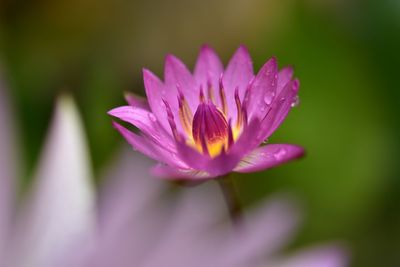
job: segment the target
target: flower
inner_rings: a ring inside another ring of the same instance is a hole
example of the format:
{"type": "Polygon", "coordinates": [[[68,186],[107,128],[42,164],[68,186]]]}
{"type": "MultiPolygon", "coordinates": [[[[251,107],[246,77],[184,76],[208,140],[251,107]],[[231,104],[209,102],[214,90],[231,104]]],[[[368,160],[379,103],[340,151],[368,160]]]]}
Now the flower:
{"type": "Polygon", "coordinates": [[[236,51],[225,69],[213,49],[206,45],[201,48],[193,75],[179,59],[171,55],[166,56],[163,82],[147,69],[142,70],[148,103],[132,94],[125,97],[130,105],[119,107],[109,111],[109,114],[138,128],[139,134],[132,132],[117,122],[113,122],[114,126],[134,148],[160,163],[152,169],[153,174],[161,177],[183,179],[208,179],[224,175],[232,171],[244,173],[258,171],[273,167],[303,155],[303,149],[297,145],[281,144],[269,144],[260,146],[277,128],[285,118],[290,110],[298,101],[299,80],[292,79],[293,71],[290,66],[278,71],[276,58],[270,58],[255,76],[253,72],[252,61],[246,48],[242,46],[236,51]]]}

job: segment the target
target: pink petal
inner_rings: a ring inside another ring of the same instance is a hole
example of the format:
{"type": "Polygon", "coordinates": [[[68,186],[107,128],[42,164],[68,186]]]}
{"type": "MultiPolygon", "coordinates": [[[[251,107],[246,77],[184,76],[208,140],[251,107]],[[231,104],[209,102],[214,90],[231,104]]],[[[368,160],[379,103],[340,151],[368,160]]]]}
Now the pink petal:
{"type": "Polygon", "coordinates": [[[286,199],[277,196],[274,200],[265,201],[243,218],[243,223],[233,233],[231,238],[226,245],[222,244],[225,249],[225,255],[223,255],[224,262],[215,266],[255,266],[247,261],[251,258],[254,262],[268,256],[272,255],[284,246],[293,236],[300,218],[295,205],[286,199]]]}
{"type": "Polygon", "coordinates": [[[217,186],[211,183],[205,183],[200,186],[185,188],[178,195],[176,202],[175,209],[171,211],[170,221],[165,220],[164,229],[164,233],[159,238],[156,245],[151,250],[145,263],[139,266],[146,267],[164,266],[185,267],[197,267],[212,266],[225,267],[220,265],[216,264],[219,257],[223,256],[218,254],[223,248],[219,247],[222,238],[224,237],[221,232],[225,232],[225,229],[217,228],[226,212],[225,204],[217,186]]]}
{"type": "Polygon", "coordinates": [[[150,110],[150,108],[146,98],[139,96],[133,93],[128,92],[126,93],[125,94],[125,99],[131,107],[138,107],[146,110],[150,110]]]}
{"type": "Polygon", "coordinates": [[[256,76],[253,81],[249,90],[250,96],[246,105],[249,117],[250,119],[253,115],[253,114],[259,118],[263,118],[276,97],[277,91],[277,84],[278,72],[277,60],[273,57],[265,63],[256,76]]]}
{"type": "MultiPolygon", "coordinates": [[[[159,198],[165,188],[165,184],[151,176],[148,172],[153,162],[139,153],[131,151],[131,149],[124,147],[118,155],[113,161],[102,180],[105,182],[102,187],[99,196],[99,220],[103,231],[108,232],[112,235],[112,231],[118,231],[117,229],[123,228],[132,217],[140,217],[148,205],[158,204],[159,198]]],[[[135,227],[138,226],[138,222],[136,222],[135,227]]],[[[137,240],[138,243],[144,240],[137,240]]]]}
{"type": "Polygon", "coordinates": [[[134,149],[139,151],[149,157],[157,161],[165,163],[174,166],[182,168],[187,167],[183,162],[177,159],[176,153],[167,150],[162,146],[160,146],[145,136],[138,135],[130,131],[116,122],[113,122],[113,125],[121,134],[134,149]]]}
{"type": "Polygon", "coordinates": [[[252,62],[251,58],[246,47],[244,46],[240,46],[235,53],[229,62],[227,67],[223,75],[223,83],[225,91],[227,102],[228,108],[229,118],[236,119],[237,115],[236,105],[234,96],[236,87],[238,87],[239,97],[242,101],[244,96],[246,88],[251,80],[254,76],[252,62]]]}
{"type": "Polygon", "coordinates": [[[288,82],[292,79],[293,75],[293,67],[292,69],[291,65],[280,70],[278,74],[278,81],[277,90],[277,94],[278,96],[288,82]]]}
{"type": "MultiPolygon", "coordinates": [[[[195,67],[194,72],[194,76],[198,84],[202,86],[205,90],[207,88],[210,82],[214,90],[218,90],[218,84],[220,76],[223,71],[223,65],[220,59],[214,50],[209,45],[205,45],[201,48],[195,67]]],[[[218,95],[218,91],[214,91],[215,95],[218,95]]]]}
{"type": "Polygon", "coordinates": [[[16,252],[9,266],[30,266],[35,267],[50,266],[57,257],[64,254],[67,249],[76,244],[91,237],[96,224],[95,203],[95,194],[92,182],[92,175],[86,141],[84,136],[82,124],[74,104],[70,98],[63,97],[58,103],[56,111],[52,124],[34,181],[34,186],[26,197],[26,201],[18,218],[15,231],[16,235],[11,251],[16,252]]]}
{"type": "Polygon", "coordinates": [[[298,80],[295,80],[288,83],[287,84],[282,91],[279,96],[276,97],[274,102],[269,110],[267,115],[262,122],[262,126],[257,138],[258,141],[261,142],[266,139],[276,130],[286,117],[291,109],[297,95],[299,84],[298,80]]]}
{"type": "Polygon", "coordinates": [[[128,106],[124,106],[113,109],[107,113],[110,115],[116,117],[135,126],[136,127],[155,143],[159,145],[172,152],[176,151],[175,150],[175,145],[172,140],[171,136],[163,129],[154,115],[150,112],[139,108],[128,106]]]}
{"type": "MultiPolygon", "coordinates": [[[[168,93],[177,92],[177,85],[184,95],[193,113],[196,109],[197,105],[199,101],[199,92],[200,88],[196,84],[193,76],[182,61],[172,55],[167,55],[165,62],[165,67],[164,71],[165,85],[168,87],[169,91],[168,93]]],[[[169,101],[173,110],[177,110],[178,106],[177,101],[177,93],[173,96],[174,98],[173,102],[169,101]]]]}
{"type": "Polygon", "coordinates": [[[291,160],[301,157],[304,153],[304,149],[300,146],[285,144],[271,144],[256,149],[249,154],[241,160],[239,164],[233,171],[244,173],[255,172],[274,167],[291,160]]]}
{"type": "MultiPolygon", "coordinates": [[[[151,71],[144,69],[143,72],[143,77],[147,98],[151,110],[165,130],[169,133],[171,132],[170,129],[167,118],[164,105],[163,100],[165,100],[171,103],[176,103],[176,96],[177,92],[176,88],[170,88],[171,90],[167,92],[167,88],[165,86],[156,75],[154,75],[151,71]]],[[[173,109],[176,110],[177,106],[173,109]]]]}

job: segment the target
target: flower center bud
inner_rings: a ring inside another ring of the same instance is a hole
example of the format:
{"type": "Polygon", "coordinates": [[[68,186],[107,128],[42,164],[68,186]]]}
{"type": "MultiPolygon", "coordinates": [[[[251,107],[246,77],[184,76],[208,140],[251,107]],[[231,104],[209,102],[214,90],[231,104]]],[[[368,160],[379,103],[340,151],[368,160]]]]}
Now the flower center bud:
{"type": "Polygon", "coordinates": [[[213,157],[221,153],[222,149],[226,149],[228,147],[229,131],[229,127],[224,115],[210,100],[208,103],[204,102],[200,103],[193,117],[192,132],[193,139],[198,150],[213,157]]]}

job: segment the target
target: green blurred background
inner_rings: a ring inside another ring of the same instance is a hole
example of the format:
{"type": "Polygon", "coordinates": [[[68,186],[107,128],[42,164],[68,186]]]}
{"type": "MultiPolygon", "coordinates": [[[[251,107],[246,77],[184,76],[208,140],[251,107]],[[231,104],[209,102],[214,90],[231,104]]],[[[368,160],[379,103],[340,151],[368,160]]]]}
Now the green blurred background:
{"type": "Polygon", "coordinates": [[[400,88],[396,79],[400,68],[400,0],[354,0],[241,0],[202,1],[176,0],[167,1],[89,0],[39,0],[35,1],[1,0],[0,5],[0,64],[16,109],[27,168],[26,177],[32,171],[45,136],[55,97],[65,91],[72,92],[83,115],[96,172],[109,160],[123,141],[110,125],[110,118],[105,114],[109,109],[124,103],[123,91],[134,91],[143,95],[141,68],[146,66],[161,76],[165,54],[174,53],[192,68],[200,46],[207,42],[216,49],[225,63],[240,44],[248,46],[257,70],[271,55],[276,55],[281,66],[291,64],[295,66],[295,73],[301,82],[301,103],[290,115],[270,141],[302,144],[307,150],[307,156],[300,161],[258,174],[238,175],[234,178],[240,186],[240,195],[245,203],[251,204],[274,192],[292,192],[300,198],[305,211],[305,220],[294,246],[298,246],[328,240],[344,240],[352,253],[352,266],[400,266],[400,168],[398,164],[400,128],[399,120],[400,88]]]}

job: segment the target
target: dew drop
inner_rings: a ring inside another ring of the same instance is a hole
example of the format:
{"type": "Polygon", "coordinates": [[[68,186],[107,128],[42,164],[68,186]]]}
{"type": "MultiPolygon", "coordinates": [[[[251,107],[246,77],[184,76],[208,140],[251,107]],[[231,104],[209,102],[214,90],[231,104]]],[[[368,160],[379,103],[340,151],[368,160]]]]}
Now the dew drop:
{"type": "Polygon", "coordinates": [[[279,148],[273,155],[276,160],[280,160],[285,156],[287,152],[286,149],[282,148],[279,148]]]}
{"type": "Polygon", "coordinates": [[[149,119],[153,122],[156,122],[157,120],[155,116],[151,113],[148,115],[149,119]]]}
{"type": "Polygon", "coordinates": [[[298,96],[297,95],[293,98],[293,102],[291,103],[291,107],[295,107],[299,105],[300,104],[300,100],[298,96]]]}
{"type": "Polygon", "coordinates": [[[272,102],[275,96],[275,92],[271,91],[268,92],[267,91],[264,97],[264,100],[265,104],[269,105],[267,106],[271,105],[272,102]]]}

